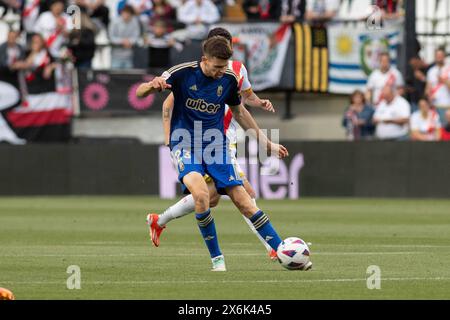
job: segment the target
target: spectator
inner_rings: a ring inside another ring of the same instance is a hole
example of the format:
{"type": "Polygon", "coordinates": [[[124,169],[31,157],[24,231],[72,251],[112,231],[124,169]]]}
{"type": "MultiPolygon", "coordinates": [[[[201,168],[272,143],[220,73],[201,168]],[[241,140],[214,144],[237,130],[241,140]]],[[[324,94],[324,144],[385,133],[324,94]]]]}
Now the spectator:
{"type": "Polygon", "coordinates": [[[445,112],[446,122],[447,124],[441,128],[441,135],[440,140],[443,141],[450,141],[450,109],[445,112]]]}
{"type": "Polygon", "coordinates": [[[112,21],[109,27],[109,36],[113,47],[111,53],[111,67],[114,69],[122,69],[133,68],[133,47],[139,39],[140,33],[140,27],[138,19],[134,16],[134,10],[130,5],[125,5],[123,8],[119,17],[112,21]]]}
{"type": "MultiPolygon", "coordinates": [[[[54,0],[41,0],[39,10],[39,14],[41,14],[46,11],[50,11],[50,7],[54,0]]],[[[75,0],[62,0],[63,4],[64,2],[64,7],[66,8],[72,4],[73,4],[75,0]]]]}
{"type": "Polygon", "coordinates": [[[167,3],[173,8],[177,8],[184,4],[187,1],[185,0],[167,0],[167,3]]]}
{"type": "Polygon", "coordinates": [[[426,75],[431,66],[426,63],[418,55],[411,58],[409,62],[409,67],[407,73],[407,80],[406,78],[407,87],[406,91],[408,100],[411,104],[412,110],[415,111],[418,109],[418,103],[421,98],[425,95],[426,81],[426,75]]]}
{"type": "Polygon", "coordinates": [[[1,19],[6,15],[9,8],[9,5],[5,2],[2,0],[0,0],[0,19],[1,19]]]}
{"type": "Polygon", "coordinates": [[[346,110],[342,122],[343,127],[346,129],[346,135],[348,140],[367,140],[373,137],[375,127],[372,122],[372,119],[374,112],[373,108],[366,104],[364,94],[361,90],[356,90],[351,94],[350,99],[350,106],[346,110]]]}
{"type": "Polygon", "coordinates": [[[248,20],[252,21],[261,19],[261,8],[260,1],[258,0],[244,0],[242,6],[248,20]]]}
{"type": "Polygon", "coordinates": [[[168,32],[174,31],[173,30],[173,23],[176,18],[175,10],[174,10],[172,6],[168,4],[167,0],[153,0],[153,9],[152,14],[150,20],[150,26],[153,26],[155,22],[157,22],[161,20],[165,22],[168,32]]]}
{"type": "Polygon", "coordinates": [[[378,139],[383,140],[406,140],[408,136],[408,126],[410,114],[410,105],[405,99],[396,93],[392,87],[387,86],[382,89],[382,92],[384,99],[377,108],[373,117],[373,121],[376,126],[375,134],[378,139]]]}
{"type": "MultiPolygon", "coordinates": [[[[18,61],[13,64],[11,68],[15,70],[25,70],[26,72],[25,78],[27,82],[38,81],[42,77],[43,80],[48,80],[54,75],[54,71],[57,66],[52,57],[47,50],[45,40],[41,34],[34,34],[31,38],[31,44],[30,46],[31,50],[27,57],[22,61],[18,61]]],[[[54,85],[52,83],[52,88],[54,85]]]]}
{"type": "Polygon", "coordinates": [[[306,7],[306,0],[283,0],[275,2],[278,4],[273,8],[275,17],[283,23],[290,23],[299,22],[303,21],[305,15],[306,7]]]}
{"type": "Polygon", "coordinates": [[[64,46],[68,38],[69,32],[73,27],[72,20],[68,15],[64,14],[64,0],[53,0],[50,5],[50,11],[44,12],[39,16],[35,26],[34,31],[41,34],[46,42],[46,46],[51,54],[54,58],[63,58],[66,54],[64,48],[64,46]]]}
{"type": "Polygon", "coordinates": [[[74,59],[75,65],[77,68],[84,69],[90,69],[92,65],[92,60],[94,56],[96,48],[95,39],[95,34],[97,30],[95,25],[86,12],[82,9],[80,17],[80,30],[73,29],[69,36],[69,42],[68,46],[74,59]]]}
{"type": "Polygon", "coordinates": [[[19,45],[17,41],[19,37],[20,33],[19,31],[9,30],[7,37],[7,41],[0,45],[0,70],[8,69],[18,61],[23,60],[24,56],[24,49],[19,45]]]}
{"type": "Polygon", "coordinates": [[[395,20],[400,18],[403,17],[404,13],[402,9],[403,9],[403,1],[401,0],[374,0],[374,5],[381,9],[382,19],[385,20],[395,20]]]}
{"type": "Polygon", "coordinates": [[[430,100],[432,105],[436,107],[438,112],[441,119],[441,123],[444,125],[446,124],[445,115],[445,111],[450,108],[450,65],[447,64],[445,60],[446,56],[444,49],[440,48],[435,51],[435,65],[428,70],[427,74],[426,95],[430,100]]]}
{"type": "Polygon", "coordinates": [[[130,6],[134,9],[134,13],[139,19],[139,20],[143,26],[148,26],[150,21],[150,17],[152,13],[153,5],[152,0],[126,0],[126,4],[130,6]]]}
{"type": "Polygon", "coordinates": [[[40,14],[41,0],[24,0],[23,2],[21,16],[21,20],[22,30],[24,30],[28,33],[32,33],[34,30],[34,26],[40,14]]]}
{"type": "Polygon", "coordinates": [[[153,32],[149,33],[148,37],[146,41],[149,47],[149,67],[166,68],[170,66],[170,48],[178,45],[174,39],[170,35],[167,31],[167,27],[165,22],[161,20],[154,22],[153,28],[153,32]]]}
{"type": "Polygon", "coordinates": [[[340,3],[340,0],[309,0],[307,1],[305,18],[312,23],[317,23],[322,24],[327,22],[333,19],[337,15],[340,3]]]}
{"type": "Polygon", "coordinates": [[[94,22],[96,21],[100,22],[99,28],[107,28],[110,22],[109,15],[109,8],[105,4],[105,0],[75,0],[75,4],[81,8],[85,8],[88,17],[92,18],[94,22]]]}
{"type": "Polygon", "coordinates": [[[404,83],[403,77],[399,70],[390,64],[390,58],[388,52],[380,53],[380,65],[379,69],[373,70],[368,79],[367,86],[366,95],[366,99],[376,108],[385,98],[382,93],[384,87],[390,87],[400,95],[403,95],[404,91],[403,89],[404,83]]]}
{"type": "Polygon", "coordinates": [[[205,38],[207,34],[208,30],[208,25],[212,24],[218,21],[220,18],[219,12],[217,8],[211,0],[188,0],[178,9],[177,14],[177,19],[186,25],[186,32],[185,37],[201,40],[205,38]]]}
{"type": "Polygon", "coordinates": [[[440,123],[439,116],[436,111],[431,108],[429,101],[425,98],[421,98],[419,101],[419,110],[415,111],[412,115],[410,120],[411,140],[420,141],[435,141],[439,140],[440,136],[440,130],[441,126],[440,123]]]}
{"type": "MultiPolygon", "coordinates": [[[[22,3],[22,1],[20,0],[0,0],[0,8],[3,8],[3,12],[1,16],[0,17],[1,18],[5,15],[10,8],[14,13],[18,13],[20,10],[22,3]]],[[[2,11],[1,9],[0,12],[2,11]]]]}
{"type": "MultiPolygon", "coordinates": [[[[218,10],[220,16],[222,17],[224,14],[226,2],[230,0],[211,0],[218,10]]],[[[231,0],[232,1],[234,0],[231,0]]]]}

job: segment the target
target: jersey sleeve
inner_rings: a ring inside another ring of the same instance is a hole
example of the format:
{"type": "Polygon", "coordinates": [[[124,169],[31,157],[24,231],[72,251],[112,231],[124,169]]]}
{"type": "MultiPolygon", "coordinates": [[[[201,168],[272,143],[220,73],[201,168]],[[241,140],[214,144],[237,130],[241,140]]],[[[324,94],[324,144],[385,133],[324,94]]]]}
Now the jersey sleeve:
{"type": "Polygon", "coordinates": [[[405,85],[403,77],[401,73],[399,72],[401,71],[396,70],[396,86],[399,87],[400,87],[405,85]]]}
{"type": "Polygon", "coordinates": [[[375,76],[374,72],[372,72],[369,77],[366,85],[366,89],[369,90],[373,90],[375,86],[374,84],[374,80],[375,76]]]}
{"type": "Polygon", "coordinates": [[[418,121],[416,120],[418,120],[416,116],[416,114],[413,114],[410,119],[410,130],[412,131],[419,130],[420,127],[418,121]]]}
{"type": "Polygon", "coordinates": [[[242,64],[241,68],[242,84],[240,89],[242,90],[240,91],[246,91],[252,88],[251,84],[249,80],[248,73],[246,67],[242,64]]]}
{"type": "Polygon", "coordinates": [[[162,75],[160,76],[163,77],[166,81],[166,83],[171,85],[172,86],[171,90],[178,86],[179,81],[177,80],[180,78],[180,74],[176,72],[171,73],[168,71],[164,71],[162,75]]]}
{"type": "Polygon", "coordinates": [[[438,114],[436,113],[435,112],[435,117],[434,115],[432,122],[433,120],[433,124],[435,128],[440,129],[441,127],[441,122],[438,114]]]}
{"type": "Polygon", "coordinates": [[[400,103],[401,108],[399,108],[399,115],[400,117],[409,118],[411,115],[410,109],[411,109],[409,104],[407,100],[403,99],[401,99],[401,105],[400,103]]]}
{"type": "Polygon", "coordinates": [[[241,100],[240,98],[238,86],[237,79],[233,78],[231,81],[231,88],[229,92],[230,92],[225,102],[227,104],[230,106],[236,106],[241,104],[241,100]]]}
{"type": "Polygon", "coordinates": [[[426,76],[426,80],[427,82],[431,82],[433,85],[433,83],[435,80],[434,73],[433,75],[434,69],[435,68],[430,68],[427,73],[426,76]]]}
{"type": "Polygon", "coordinates": [[[163,72],[161,76],[162,77],[166,80],[166,83],[171,85],[172,87],[172,91],[178,87],[185,75],[188,71],[190,69],[196,65],[196,62],[192,62],[190,63],[185,63],[177,65],[163,72]]]}

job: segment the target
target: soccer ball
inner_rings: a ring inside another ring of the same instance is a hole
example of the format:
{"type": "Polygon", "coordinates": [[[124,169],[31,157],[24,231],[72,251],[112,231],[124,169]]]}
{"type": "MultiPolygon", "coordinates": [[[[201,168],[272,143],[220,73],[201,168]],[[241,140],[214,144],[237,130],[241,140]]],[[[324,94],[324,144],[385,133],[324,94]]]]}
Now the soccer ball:
{"type": "Polygon", "coordinates": [[[284,240],[278,247],[277,252],[278,260],[283,267],[290,270],[308,270],[313,265],[310,261],[310,250],[308,246],[302,239],[294,237],[289,237],[284,240]]]}

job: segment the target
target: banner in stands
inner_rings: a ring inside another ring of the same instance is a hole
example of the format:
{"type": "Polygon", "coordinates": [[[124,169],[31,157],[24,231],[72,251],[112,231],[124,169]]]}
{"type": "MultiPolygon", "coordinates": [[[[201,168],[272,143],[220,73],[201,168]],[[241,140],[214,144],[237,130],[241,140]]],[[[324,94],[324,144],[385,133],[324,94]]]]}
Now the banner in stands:
{"type": "Polygon", "coordinates": [[[50,76],[44,76],[44,69],[37,69],[32,72],[23,73],[21,72],[13,72],[8,69],[1,69],[0,74],[0,141],[4,141],[12,144],[23,144],[27,142],[46,142],[67,141],[70,137],[70,121],[72,114],[72,99],[71,88],[62,88],[59,85],[56,89],[54,75],[50,76]]]}
{"type": "Polygon", "coordinates": [[[341,23],[328,25],[328,39],[330,55],[329,62],[329,92],[334,93],[343,93],[348,94],[357,89],[364,89],[369,73],[378,67],[378,59],[381,52],[389,52],[393,66],[397,64],[397,55],[398,47],[401,41],[402,27],[402,23],[396,24],[392,23],[382,27],[381,29],[369,30],[365,22],[363,23],[350,22],[346,24],[341,23]]]}
{"type": "Polygon", "coordinates": [[[139,113],[155,111],[160,112],[163,100],[165,97],[161,94],[152,94],[144,98],[136,98],[136,92],[137,88],[142,82],[151,80],[155,75],[149,75],[143,70],[129,70],[125,72],[111,70],[97,71],[91,70],[89,71],[78,71],[79,95],[81,113],[86,115],[93,114],[120,114],[139,113]]]}
{"type": "Polygon", "coordinates": [[[245,54],[237,45],[235,48],[235,60],[242,60],[245,55],[247,56],[246,63],[253,89],[257,91],[275,87],[280,84],[281,75],[286,56],[286,54],[291,36],[291,29],[290,25],[281,25],[277,23],[253,23],[251,24],[221,24],[213,27],[222,27],[230,31],[239,44],[244,44],[245,54]]]}
{"type": "Polygon", "coordinates": [[[302,92],[328,92],[328,54],[327,31],[325,27],[321,26],[312,26],[305,24],[296,23],[293,27],[294,28],[295,42],[295,90],[302,92]]]}

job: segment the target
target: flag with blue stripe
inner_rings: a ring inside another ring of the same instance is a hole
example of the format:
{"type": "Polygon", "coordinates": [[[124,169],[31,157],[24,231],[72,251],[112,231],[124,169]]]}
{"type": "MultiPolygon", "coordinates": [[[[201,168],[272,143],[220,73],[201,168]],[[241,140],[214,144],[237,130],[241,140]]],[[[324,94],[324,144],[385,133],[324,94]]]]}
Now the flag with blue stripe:
{"type": "Polygon", "coordinates": [[[353,22],[349,23],[334,23],[329,25],[328,30],[329,70],[329,92],[334,93],[350,94],[357,89],[364,90],[368,77],[372,71],[378,67],[379,55],[383,52],[389,52],[392,64],[395,66],[397,62],[398,48],[402,38],[402,33],[401,24],[391,24],[384,26],[380,29],[370,30],[365,22],[353,22]]]}

